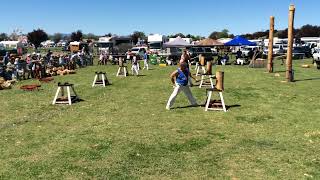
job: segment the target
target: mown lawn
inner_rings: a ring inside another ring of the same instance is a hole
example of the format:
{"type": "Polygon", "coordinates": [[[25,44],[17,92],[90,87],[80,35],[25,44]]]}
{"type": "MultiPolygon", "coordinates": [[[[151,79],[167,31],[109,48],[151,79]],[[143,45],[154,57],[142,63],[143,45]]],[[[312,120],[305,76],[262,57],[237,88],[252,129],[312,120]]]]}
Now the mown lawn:
{"type": "MultiPolygon", "coordinates": [[[[153,66],[153,70],[141,72],[146,76],[122,78],[115,77],[117,66],[96,66],[78,70],[76,75],[55,77],[55,83],[43,84],[39,92],[26,92],[19,90],[20,85],[32,83],[36,81],[24,81],[15,85],[12,90],[0,91],[1,112],[0,117],[0,179],[161,179],[304,179],[320,179],[320,72],[314,67],[305,70],[299,66],[303,63],[311,63],[311,60],[295,61],[295,83],[284,83],[284,66],[276,65],[275,69],[281,76],[265,73],[265,69],[250,69],[246,67],[234,66],[214,67],[225,72],[225,90],[224,94],[227,105],[232,106],[227,113],[219,112],[205,112],[203,107],[174,109],[170,111],[165,110],[165,104],[172,91],[168,75],[175,67],[162,68],[153,66]],[[84,101],[70,106],[53,106],[51,103],[56,90],[56,84],[60,81],[74,83],[77,92],[84,101]],[[95,71],[106,71],[113,85],[104,88],[90,88],[95,71]]],[[[194,86],[192,90],[199,103],[204,103],[206,95],[205,90],[194,86]]],[[[177,99],[175,107],[183,107],[189,104],[182,93],[177,99]]]]}

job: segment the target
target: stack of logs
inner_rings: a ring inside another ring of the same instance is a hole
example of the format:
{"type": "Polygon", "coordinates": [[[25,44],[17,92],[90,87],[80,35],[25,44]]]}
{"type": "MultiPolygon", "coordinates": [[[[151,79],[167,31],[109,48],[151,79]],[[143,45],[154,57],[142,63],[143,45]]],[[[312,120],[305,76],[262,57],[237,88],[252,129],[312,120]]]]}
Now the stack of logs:
{"type": "Polygon", "coordinates": [[[13,88],[12,87],[12,84],[16,81],[8,80],[6,81],[4,78],[0,77],[0,90],[9,89],[13,88]]]}
{"type": "Polygon", "coordinates": [[[54,76],[60,75],[61,76],[71,74],[75,74],[76,72],[75,70],[71,70],[65,69],[62,67],[57,67],[59,68],[53,67],[55,68],[47,69],[47,74],[51,74],[49,75],[54,76]]]}

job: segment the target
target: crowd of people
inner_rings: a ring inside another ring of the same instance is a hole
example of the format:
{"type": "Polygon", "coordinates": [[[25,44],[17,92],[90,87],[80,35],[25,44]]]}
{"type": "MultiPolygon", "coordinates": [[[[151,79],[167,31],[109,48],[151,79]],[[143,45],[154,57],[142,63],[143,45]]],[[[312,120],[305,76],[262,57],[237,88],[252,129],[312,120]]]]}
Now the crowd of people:
{"type": "Polygon", "coordinates": [[[2,62],[0,59],[0,76],[6,80],[23,80],[33,78],[40,79],[48,76],[52,76],[52,71],[54,71],[54,68],[60,67],[64,69],[73,70],[77,68],[81,68],[93,64],[93,59],[91,55],[83,51],[76,52],[69,54],[53,54],[50,50],[44,55],[39,53],[33,52],[32,54],[28,54],[21,56],[12,55],[8,53],[3,57],[2,62]]]}

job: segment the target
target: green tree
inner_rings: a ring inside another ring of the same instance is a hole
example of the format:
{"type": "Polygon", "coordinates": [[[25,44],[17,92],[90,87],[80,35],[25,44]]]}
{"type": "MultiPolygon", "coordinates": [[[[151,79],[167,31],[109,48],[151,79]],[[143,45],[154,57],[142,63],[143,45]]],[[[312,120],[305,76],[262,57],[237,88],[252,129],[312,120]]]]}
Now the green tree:
{"type": "Polygon", "coordinates": [[[87,33],[89,34],[83,35],[84,40],[85,39],[93,40],[97,40],[100,38],[98,36],[92,33],[87,33]]]}
{"type": "Polygon", "coordinates": [[[52,40],[56,43],[58,43],[61,39],[62,41],[63,35],[60,33],[56,33],[51,37],[51,41],[52,40]]]}
{"type": "Polygon", "coordinates": [[[81,41],[83,37],[83,34],[81,30],[77,30],[79,31],[73,32],[71,34],[71,41],[81,41]]]}
{"type": "Polygon", "coordinates": [[[146,36],[144,32],[136,31],[131,35],[132,40],[134,44],[137,44],[139,40],[143,40],[146,39],[146,36]]]}
{"type": "Polygon", "coordinates": [[[212,32],[209,36],[209,38],[213,39],[228,38],[229,36],[229,30],[225,29],[224,29],[220,32],[216,31],[212,32]]]}
{"type": "Polygon", "coordinates": [[[5,33],[1,33],[0,36],[0,41],[3,41],[8,39],[8,35],[5,33]]]}
{"type": "Polygon", "coordinates": [[[31,32],[29,32],[27,36],[29,41],[30,42],[34,45],[36,49],[40,46],[41,42],[48,40],[48,35],[45,31],[41,29],[36,29],[38,30],[34,30],[31,32]]]}

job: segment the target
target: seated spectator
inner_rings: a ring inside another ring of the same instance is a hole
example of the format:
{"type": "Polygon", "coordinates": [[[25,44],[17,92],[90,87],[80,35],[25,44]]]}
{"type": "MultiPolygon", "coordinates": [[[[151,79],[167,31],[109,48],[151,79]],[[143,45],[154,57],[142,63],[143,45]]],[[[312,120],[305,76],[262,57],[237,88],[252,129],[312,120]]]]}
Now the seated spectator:
{"type": "Polygon", "coordinates": [[[239,49],[236,53],[236,59],[242,58],[242,51],[239,49]]]}
{"type": "Polygon", "coordinates": [[[227,65],[225,64],[229,61],[229,57],[227,52],[222,59],[221,62],[222,65],[227,65]]]}

